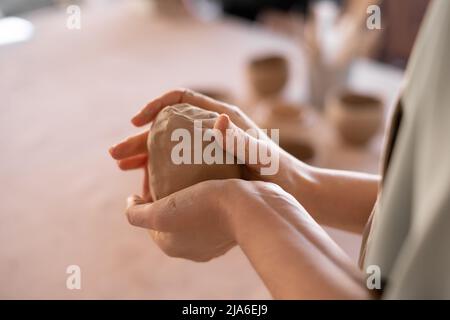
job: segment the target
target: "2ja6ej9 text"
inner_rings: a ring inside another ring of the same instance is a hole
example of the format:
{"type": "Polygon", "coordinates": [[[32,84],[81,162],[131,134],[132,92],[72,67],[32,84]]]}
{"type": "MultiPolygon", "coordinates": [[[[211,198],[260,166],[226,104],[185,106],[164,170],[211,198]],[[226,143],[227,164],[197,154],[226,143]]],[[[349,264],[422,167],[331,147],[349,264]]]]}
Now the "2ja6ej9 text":
{"type": "Polygon", "coordinates": [[[226,312],[227,315],[235,316],[240,315],[251,315],[259,317],[259,316],[267,314],[268,310],[267,305],[260,305],[254,304],[256,305],[227,305],[226,312]]]}
{"type": "Polygon", "coordinates": [[[206,315],[212,318],[213,317],[218,314],[222,314],[233,317],[241,315],[248,315],[258,317],[262,316],[267,314],[268,310],[267,305],[261,305],[257,304],[247,305],[235,304],[231,305],[227,304],[225,309],[219,308],[216,306],[197,306],[190,304],[187,306],[183,307],[182,314],[185,315],[206,315]]]}

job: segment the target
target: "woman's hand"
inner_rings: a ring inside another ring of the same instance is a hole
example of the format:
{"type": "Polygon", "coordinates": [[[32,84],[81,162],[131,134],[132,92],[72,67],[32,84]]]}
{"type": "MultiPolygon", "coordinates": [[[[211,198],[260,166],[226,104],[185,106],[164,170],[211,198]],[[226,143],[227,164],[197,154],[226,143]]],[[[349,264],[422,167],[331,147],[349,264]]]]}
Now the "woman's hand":
{"type": "MultiPolygon", "coordinates": [[[[235,132],[239,139],[244,140],[246,148],[244,177],[250,180],[260,180],[277,184],[296,198],[319,223],[355,232],[361,232],[365,225],[372,209],[377,196],[378,190],[379,177],[351,172],[314,168],[296,159],[285,152],[264,134],[238,107],[227,104],[185,89],[181,89],[169,92],[150,102],[131,120],[136,127],[151,123],[162,109],[167,106],[180,103],[187,103],[222,114],[216,121],[215,127],[223,132],[229,129],[235,132]],[[279,164],[277,173],[270,175],[261,175],[261,168],[265,166],[259,160],[255,163],[250,163],[248,154],[250,142],[254,143],[272,154],[278,155],[279,164]],[[250,129],[257,135],[253,136],[246,133],[250,129]]],[[[140,134],[130,137],[114,146],[109,151],[112,157],[117,160],[119,166],[123,171],[145,167],[147,163],[147,140],[149,129],[140,134]]],[[[227,134],[221,146],[236,155],[235,151],[227,147],[227,134]]]]}
{"type": "MultiPolygon", "coordinates": [[[[250,180],[261,180],[278,184],[290,193],[296,187],[292,185],[296,172],[303,166],[307,171],[307,166],[285,152],[275,143],[252,121],[238,107],[218,101],[187,89],[177,89],[169,92],[150,102],[132,118],[132,123],[139,127],[151,123],[162,109],[167,106],[182,103],[186,103],[221,114],[214,127],[221,131],[225,138],[222,144],[223,148],[227,148],[226,139],[231,136],[226,134],[226,130],[245,142],[245,159],[241,159],[246,165],[244,177],[250,180]],[[276,157],[279,165],[277,171],[270,175],[261,175],[261,169],[267,167],[267,163],[262,163],[259,156],[256,162],[249,162],[249,146],[252,142],[259,149],[264,150],[276,157]]],[[[123,170],[142,168],[147,163],[147,151],[146,142],[150,130],[146,130],[140,134],[130,137],[110,148],[110,155],[118,161],[119,167],[123,170]]],[[[236,151],[229,148],[229,152],[237,156],[236,151]]]]}
{"type": "Polygon", "coordinates": [[[257,226],[258,222],[249,220],[255,210],[262,210],[258,207],[262,204],[274,212],[280,212],[280,218],[287,207],[302,208],[295,199],[278,186],[270,183],[237,179],[205,181],[181,190],[154,202],[148,196],[148,172],[145,170],[143,197],[135,195],[131,196],[127,199],[126,215],[131,225],[148,229],[154,241],[168,256],[188,259],[195,261],[208,261],[223,254],[236,245],[238,241],[245,241],[250,232],[252,239],[267,236],[254,231],[251,224],[257,226]]]}
{"type": "MultiPolygon", "coordinates": [[[[155,119],[157,115],[164,107],[181,103],[187,103],[208,110],[229,115],[233,121],[246,130],[252,128],[258,128],[239,108],[213,99],[186,89],[178,89],[166,93],[150,102],[132,118],[132,122],[135,126],[140,127],[150,123],[155,119]]],[[[142,167],[145,163],[147,159],[147,152],[146,143],[149,130],[146,130],[140,134],[132,136],[110,148],[110,153],[113,158],[117,160],[120,168],[124,170],[136,169],[142,167]]]]}
{"type": "MultiPolygon", "coordinates": [[[[248,181],[239,179],[217,180],[210,180],[202,182],[181,190],[154,202],[149,196],[148,171],[144,168],[143,196],[132,195],[127,200],[126,215],[130,224],[150,230],[151,237],[167,255],[197,261],[208,261],[227,252],[231,248],[236,245],[237,241],[245,238],[246,234],[252,230],[251,224],[258,225],[257,221],[251,221],[269,207],[273,212],[279,212],[280,217],[284,216],[288,208],[296,207],[302,209],[296,200],[275,184],[257,181],[248,181]],[[262,204],[265,208],[258,207],[262,204]]],[[[256,238],[266,235],[256,233],[252,236],[256,238]]]]}
{"type": "Polygon", "coordinates": [[[146,203],[140,197],[134,196],[129,198],[126,213],[131,224],[148,229],[156,243],[167,255],[197,261],[208,261],[225,253],[237,243],[250,261],[274,297],[280,299],[325,298],[342,299],[368,298],[369,294],[364,287],[364,276],[358,268],[294,198],[277,185],[265,182],[232,179],[226,180],[205,181],[187,188],[152,203],[146,203]]]}
{"type": "MultiPolygon", "coordinates": [[[[226,198],[238,181],[230,180],[213,180],[200,183],[172,194],[154,202],[149,202],[138,196],[128,197],[126,214],[130,224],[150,230],[150,234],[158,246],[169,256],[183,258],[195,261],[207,261],[224,254],[236,244],[234,235],[231,225],[229,211],[225,209],[228,201],[226,198]]],[[[149,192],[144,178],[144,195],[149,192]]]]}

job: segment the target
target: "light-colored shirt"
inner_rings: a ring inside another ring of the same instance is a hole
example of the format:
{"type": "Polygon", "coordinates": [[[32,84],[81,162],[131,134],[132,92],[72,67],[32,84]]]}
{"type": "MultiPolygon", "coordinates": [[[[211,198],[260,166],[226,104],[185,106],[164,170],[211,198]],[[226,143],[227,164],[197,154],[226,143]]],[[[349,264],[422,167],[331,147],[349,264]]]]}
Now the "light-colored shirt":
{"type": "Polygon", "coordinates": [[[423,298],[450,299],[450,0],[434,0],[430,5],[408,66],[404,91],[401,97],[387,145],[386,154],[387,164],[381,192],[371,219],[367,241],[363,246],[364,268],[373,265],[380,267],[381,275],[386,284],[382,298],[391,299],[410,299],[423,298]]]}

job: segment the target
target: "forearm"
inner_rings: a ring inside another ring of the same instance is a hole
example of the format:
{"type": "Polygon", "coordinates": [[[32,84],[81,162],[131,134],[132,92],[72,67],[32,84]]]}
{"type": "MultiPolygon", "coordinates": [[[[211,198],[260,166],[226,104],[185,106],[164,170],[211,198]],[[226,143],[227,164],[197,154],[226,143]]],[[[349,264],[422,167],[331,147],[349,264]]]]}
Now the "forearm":
{"type": "Polygon", "coordinates": [[[286,176],[281,179],[279,184],[288,192],[292,194],[306,209],[317,222],[321,224],[353,232],[362,232],[377,198],[380,176],[347,171],[324,169],[313,167],[297,161],[288,160],[289,170],[279,171],[285,172],[286,176]]]}
{"type": "MultiPolygon", "coordinates": [[[[297,202],[293,199],[287,205],[284,201],[275,211],[272,205],[268,205],[266,199],[254,197],[251,207],[247,207],[238,213],[234,223],[236,240],[268,288],[274,298],[279,299],[363,299],[371,297],[364,285],[364,278],[362,273],[357,267],[297,202]]],[[[281,203],[278,197],[269,201],[281,203]]]]}
{"type": "MultiPolygon", "coordinates": [[[[215,127],[224,133],[225,140],[234,141],[237,137],[246,143],[245,150],[246,154],[245,158],[248,162],[246,167],[249,180],[257,180],[261,179],[265,181],[275,183],[294,196],[320,224],[326,225],[354,232],[362,232],[367,222],[377,197],[379,180],[379,176],[351,172],[314,168],[298,160],[281,149],[263,133],[256,139],[247,134],[230,122],[229,118],[224,116],[216,122],[215,127]],[[256,164],[252,163],[250,154],[254,146],[270,148],[272,156],[278,155],[277,161],[278,165],[276,174],[269,174],[270,170],[263,172],[266,166],[261,162],[256,164]],[[224,131],[230,129],[233,134],[228,134],[224,131]]],[[[225,149],[236,156],[236,149],[233,142],[225,149]]]]}

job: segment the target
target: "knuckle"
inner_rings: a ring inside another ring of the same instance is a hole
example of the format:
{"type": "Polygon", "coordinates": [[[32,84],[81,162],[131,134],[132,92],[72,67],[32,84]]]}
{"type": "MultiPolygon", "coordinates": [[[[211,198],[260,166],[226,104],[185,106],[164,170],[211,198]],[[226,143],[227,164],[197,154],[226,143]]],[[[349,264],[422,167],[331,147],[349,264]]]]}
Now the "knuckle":
{"type": "Polygon", "coordinates": [[[220,190],[223,185],[224,180],[208,180],[204,181],[193,186],[201,193],[205,190],[214,190],[218,189],[220,190]]]}
{"type": "Polygon", "coordinates": [[[282,189],[279,185],[272,182],[260,181],[254,181],[253,183],[254,187],[260,190],[278,190],[276,191],[282,190],[282,189]]]}
{"type": "Polygon", "coordinates": [[[249,181],[244,180],[240,179],[228,179],[226,185],[226,192],[232,193],[236,192],[238,195],[243,193],[241,192],[248,189],[250,186],[251,188],[251,182],[249,181]]]}
{"type": "Polygon", "coordinates": [[[284,190],[278,185],[274,183],[265,181],[258,180],[250,181],[241,180],[235,187],[239,192],[240,195],[246,191],[250,191],[260,193],[277,193],[284,192],[284,190]]]}
{"type": "Polygon", "coordinates": [[[182,94],[187,90],[189,89],[183,87],[179,87],[177,88],[176,88],[172,90],[171,90],[167,93],[173,93],[182,94]]]}
{"type": "Polygon", "coordinates": [[[196,93],[192,90],[188,88],[182,88],[178,89],[181,96],[181,99],[182,101],[187,97],[196,95],[196,93]]]}
{"type": "Polygon", "coordinates": [[[230,116],[235,117],[239,117],[241,116],[241,112],[242,112],[240,108],[234,105],[227,105],[227,109],[229,110],[230,116]]]}
{"type": "Polygon", "coordinates": [[[293,197],[277,184],[269,182],[264,182],[261,184],[256,185],[256,187],[259,193],[263,195],[271,197],[275,197],[279,199],[289,200],[293,197]]]}

